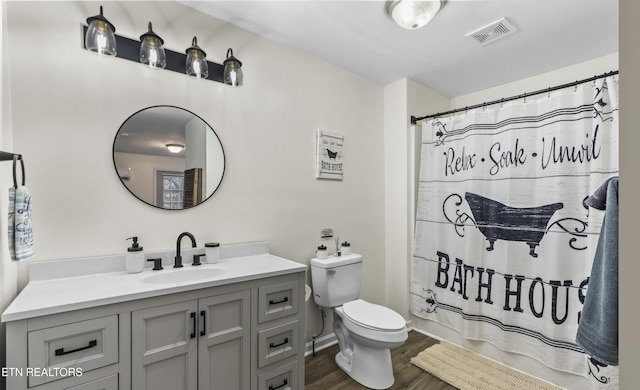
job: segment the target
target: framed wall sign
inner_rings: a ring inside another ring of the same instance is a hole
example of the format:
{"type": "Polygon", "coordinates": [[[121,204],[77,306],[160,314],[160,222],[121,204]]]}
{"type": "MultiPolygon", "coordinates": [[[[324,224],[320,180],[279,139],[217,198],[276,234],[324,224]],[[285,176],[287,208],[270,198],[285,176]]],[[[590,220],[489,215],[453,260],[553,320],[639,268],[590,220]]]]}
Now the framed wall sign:
{"type": "Polygon", "coordinates": [[[343,162],[344,158],[344,136],[334,133],[321,130],[317,130],[317,135],[316,162],[317,160],[316,175],[316,179],[325,179],[342,180],[344,172],[343,162]]]}

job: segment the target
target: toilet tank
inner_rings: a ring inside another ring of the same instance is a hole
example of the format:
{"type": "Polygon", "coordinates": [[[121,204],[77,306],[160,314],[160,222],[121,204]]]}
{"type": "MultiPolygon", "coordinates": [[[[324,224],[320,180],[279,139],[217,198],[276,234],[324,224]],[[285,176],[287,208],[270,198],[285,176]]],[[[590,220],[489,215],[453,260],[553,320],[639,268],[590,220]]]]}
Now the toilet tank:
{"type": "Polygon", "coordinates": [[[312,285],[314,300],[319,306],[326,307],[335,307],[343,305],[345,303],[359,298],[360,293],[362,270],[362,256],[358,254],[350,254],[343,256],[330,256],[325,259],[321,259],[315,258],[311,259],[311,271],[312,285]]]}

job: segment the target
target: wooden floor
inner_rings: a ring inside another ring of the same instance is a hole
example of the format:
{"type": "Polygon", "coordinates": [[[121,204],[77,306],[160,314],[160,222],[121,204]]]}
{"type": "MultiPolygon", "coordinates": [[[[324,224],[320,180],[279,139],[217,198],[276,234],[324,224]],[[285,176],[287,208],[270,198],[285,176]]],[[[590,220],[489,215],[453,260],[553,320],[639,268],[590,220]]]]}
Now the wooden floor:
{"type": "MultiPolygon", "coordinates": [[[[442,390],[456,390],[456,388],[424,371],[410,363],[410,359],[428,347],[439,342],[416,331],[409,331],[407,340],[402,346],[391,351],[395,380],[395,384],[389,389],[442,390]]],[[[305,390],[339,390],[368,389],[352,379],[337,366],[334,359],[339,350],[337,344],[316,353],[315,358],[311,355],[305,358],[305,390]]]]}

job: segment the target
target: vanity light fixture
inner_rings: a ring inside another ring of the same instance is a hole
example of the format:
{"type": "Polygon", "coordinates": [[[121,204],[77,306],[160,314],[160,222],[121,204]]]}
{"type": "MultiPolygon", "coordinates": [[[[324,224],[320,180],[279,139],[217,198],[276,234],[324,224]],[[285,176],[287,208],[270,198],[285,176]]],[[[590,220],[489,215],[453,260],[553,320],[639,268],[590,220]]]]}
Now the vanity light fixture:
{"type": "Polygon", "coordinates": [[[167,149],[172,153],[180,153],[185,147],[184,145],[178,144],[166,144],[167,149]]]}
{"type": "Polygon", "coordinates": [[[234,86],[241,86],[243,82],[242,62],[233,56],[232,48],[228,49],[226,58],[222,64],[207,61],[205,52],[197,44],[197,38],[193,36],[192,45],[184,52],[178,52],[163,48],[164,40],[153,31],[151,22],[148,23],[148,32],[140,36],[140,41],[115,34],[115,27],[103,15],[103,10],[101,5],[99,15],[87,19],[88,25],[82,27],[84,49],[107,56],[112,56],[147,65],[153,68],[164,69],[198,78],[214,81],[234,86]]]}
{"type": "Polygon", "coordinates": [[[140,46],[139,58],[141,63],[147,65],[152,68],[163,69],[166,67],[166,55],[163,46],[164,42],[165,41],[152,31],[152,22],[148,22],[148,32],[140,36],[141,45],[140,46]]]}
{"type": "Polygon", "coordinates": [[[416,1],[408,0],[397,0],[388,2],[387,11],[396,23],[401,27],[407,29],[417,29],[427,24],[440,10],[445,0],[416,1]]]}
{"type": "Polygon", "coordinates": [[[88,50],[102,56],[116,56],[117,52],[117,47],[115,35],[115,26],[107,20],[103,15],[103,7],[100,5],[100,14],[89,18],[86,20],[88,25],[84,40],[85,46],[88,50]]]}
{"type": "Polygon", "coordinates": [[[241,86],[243,82],[243,74],[241,69],[242,63],[238,59],[233,56],[233,52],[231,48],[229,48],[226,55],[226,59],[223,64],[224,64],[224,70],[223,77],[224,83],[233,86],[241,86]]]}
{"type": "Polygon", "coordinates": [[[197,39],[194,35],[192,42],[192,45],[186,51],[186,62],[185,66],[187,75],[197,78],[208,78],[208,65],[206,59],[206,54],[197,44],[197,39]]]}

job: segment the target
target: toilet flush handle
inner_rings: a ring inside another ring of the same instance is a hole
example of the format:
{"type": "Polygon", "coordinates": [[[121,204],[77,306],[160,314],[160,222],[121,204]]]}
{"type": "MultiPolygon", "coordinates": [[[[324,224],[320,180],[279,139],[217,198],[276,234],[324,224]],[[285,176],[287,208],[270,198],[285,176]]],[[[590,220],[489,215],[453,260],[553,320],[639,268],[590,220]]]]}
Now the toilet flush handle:
{"type": "Polygon", "coordinates": [[[327,271],[327,274],[329,275],[333,275],[337,272],[335,270],[331,269],[327,271]]]}

